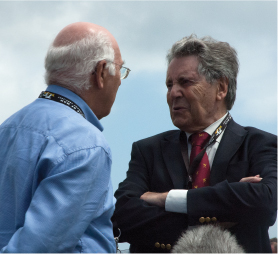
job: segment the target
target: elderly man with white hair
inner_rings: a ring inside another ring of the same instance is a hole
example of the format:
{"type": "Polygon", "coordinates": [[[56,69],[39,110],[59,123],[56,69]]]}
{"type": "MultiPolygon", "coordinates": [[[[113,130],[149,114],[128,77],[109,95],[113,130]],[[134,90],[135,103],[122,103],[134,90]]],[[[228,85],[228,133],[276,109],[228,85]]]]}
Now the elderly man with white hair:
{"type": "Polygon", "coordinates": [[[114,200],[110,176],[111,166],[111,152],[109,146],[102,133],[103,128],[99,120],[109,114],[122,79],[127,77],[129,70],[122,66],[123,62],[118,44],[112,34],[104,28],[94,24],[83,22],[78,22],[67,26],[58,34],[47,53],[45,61],[47,89],[40,94],[39,98],[10,117],[0,127],[0,142],[5,149],[0,149],[0,204],[1,208],[0,225],[0,251],[5,252],[50,252],[54,253],[59,252],[115,252],[116,248],[110,219],[114,211],[114,200]]]}

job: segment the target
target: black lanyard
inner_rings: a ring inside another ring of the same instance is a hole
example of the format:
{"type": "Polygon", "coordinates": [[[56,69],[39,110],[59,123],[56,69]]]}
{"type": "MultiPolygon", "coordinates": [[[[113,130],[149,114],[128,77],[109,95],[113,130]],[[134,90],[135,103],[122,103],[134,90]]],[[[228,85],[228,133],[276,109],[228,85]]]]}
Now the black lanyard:
{"type": "Polygon", "coordinates": [[[42,91],[39,97],[37,98],[41,98],[55,101],[63,104],[69,107],[74,110],[78,113],[82,115],[85,119],[85,115],[81,108],[72,101],[69,99],[61,95],[51,92],[46,91],[42,91]]]}
{"type": "Polygon", "coordinates": [[[220,124],[216,129],[208,142],[204,147],[200,153],[194,158],[193,162],[189,165],[188,151],[187,138],[185,132],[183,131],[180,132],[180,142],[182,155],[189,177],[188,185],[191,190],[192,186],[192,177],[203,157],[207,147],[215,143],[217,139],[225,129],[226,128],[228,123],[232,118],[229,112],[220,124]]]}

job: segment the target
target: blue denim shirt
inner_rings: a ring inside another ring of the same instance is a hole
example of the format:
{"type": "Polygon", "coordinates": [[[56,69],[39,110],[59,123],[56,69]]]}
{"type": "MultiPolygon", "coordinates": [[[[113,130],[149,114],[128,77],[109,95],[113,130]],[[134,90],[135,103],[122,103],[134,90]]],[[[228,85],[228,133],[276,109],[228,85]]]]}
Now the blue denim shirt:
{"type": "Polygon", "coordinates": [[[57,102],[39,98],[13,115],[0,126],[0,248],[1,252],[92,252],[116,252],[112,228],[111,217],[114,211],[115,200],[114,199],[110,175],[111,167],[111,151],[102,133],[103,127],[90,108],[79,96],[64,88],[54,85],[50,85],[47,90],[64,96],[76,103],[85,113],[86,119],[69,107],[57,102]]]}

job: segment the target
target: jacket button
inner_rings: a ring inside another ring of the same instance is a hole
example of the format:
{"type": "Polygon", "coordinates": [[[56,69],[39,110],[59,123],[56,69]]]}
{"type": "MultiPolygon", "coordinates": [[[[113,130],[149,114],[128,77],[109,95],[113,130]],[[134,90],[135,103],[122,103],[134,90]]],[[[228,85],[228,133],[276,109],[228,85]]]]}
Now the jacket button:
{"type": "Polygon", "coordinates": [[[212,222],[216,222],[217,220],[217,218],[216,217],[212,217],[211,221],[212,219],[212,222]]]}
{"type": "Polygon", "coordinates": [[[204,223],[205,222],[205,218],[204,217],[200,217],[199,220],[200,223],[204,223]]]}
{"type": "Polygon", "coordinates": [[[210,217],[206,217],[205,221],[208,223],[211,221],[210,217]]]}
{"type": "Polygon", "coordinates": [[[164,249],[165,249],[165,244],[161,244],[161,248],[164,249]]]}
{"type": "Polygon", "coordinates": [[[156,242],[155,245],[156,248],[160,248],[160,243],[158,242],[156,242]]]}
{"type": "Polygon", "coordinates": [[[167,244],[166,247],[166,249],[170,250],[171,249],[171,245],[169,244],[167,244]]]}

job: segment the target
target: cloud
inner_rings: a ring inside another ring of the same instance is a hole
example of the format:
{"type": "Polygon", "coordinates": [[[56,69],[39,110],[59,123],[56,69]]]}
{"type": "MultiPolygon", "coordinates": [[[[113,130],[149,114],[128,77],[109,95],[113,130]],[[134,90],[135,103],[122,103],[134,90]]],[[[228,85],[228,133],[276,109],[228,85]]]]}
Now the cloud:
{"type": "MultiPolygon", "coordinates": [[[[275,96],[276,92],[277,41],[276,36],[276,2],[202,2],[198,1],[170,2],[138,2],[134,1],[116,2],[52,2],[0,2],[0,30],[1,34],[0,51],[1,56],[0,63],[1,68],[0,75],[1,87],[6,87],[5,93],[1,95],[1,105],[8,105],[8,109],[0,117],[1,122],[11,113],[30,102],[44,89],[44,71],[43,62],[47,48],[56,35],[62,28],[70,23],[78,21],[86,21],[96,23],[107,28],[117,39],[127,66],[132,70],[131,74],[134,78],[133,84],[140,84],[141,77],[149,77],[143,82],[149,82],[148,86],[155,86],[160,94],[165,94],[165,86],[164,82],[166,69],[165,54],[174,42],[191,33],[195,33],[199,36],[210,35],[220,40],[227,41],[237,49],[241,65],[238,83],[238,95],[236,105],[244,105],[247,114],[255,108],[258,113],[247,118],[256,121],[267,118],[273,124],[276,120],[276,109],[266,114],[268,108],[273,108],[276,104],[275,96]],[[246,96],[247,92],[252,91],[252,96],[246,96]],[[10,98],[16,99],[16,103],[12,100],[10,98]]],[[[121,101],[117,105],[121,107],[121,101]]]]}

